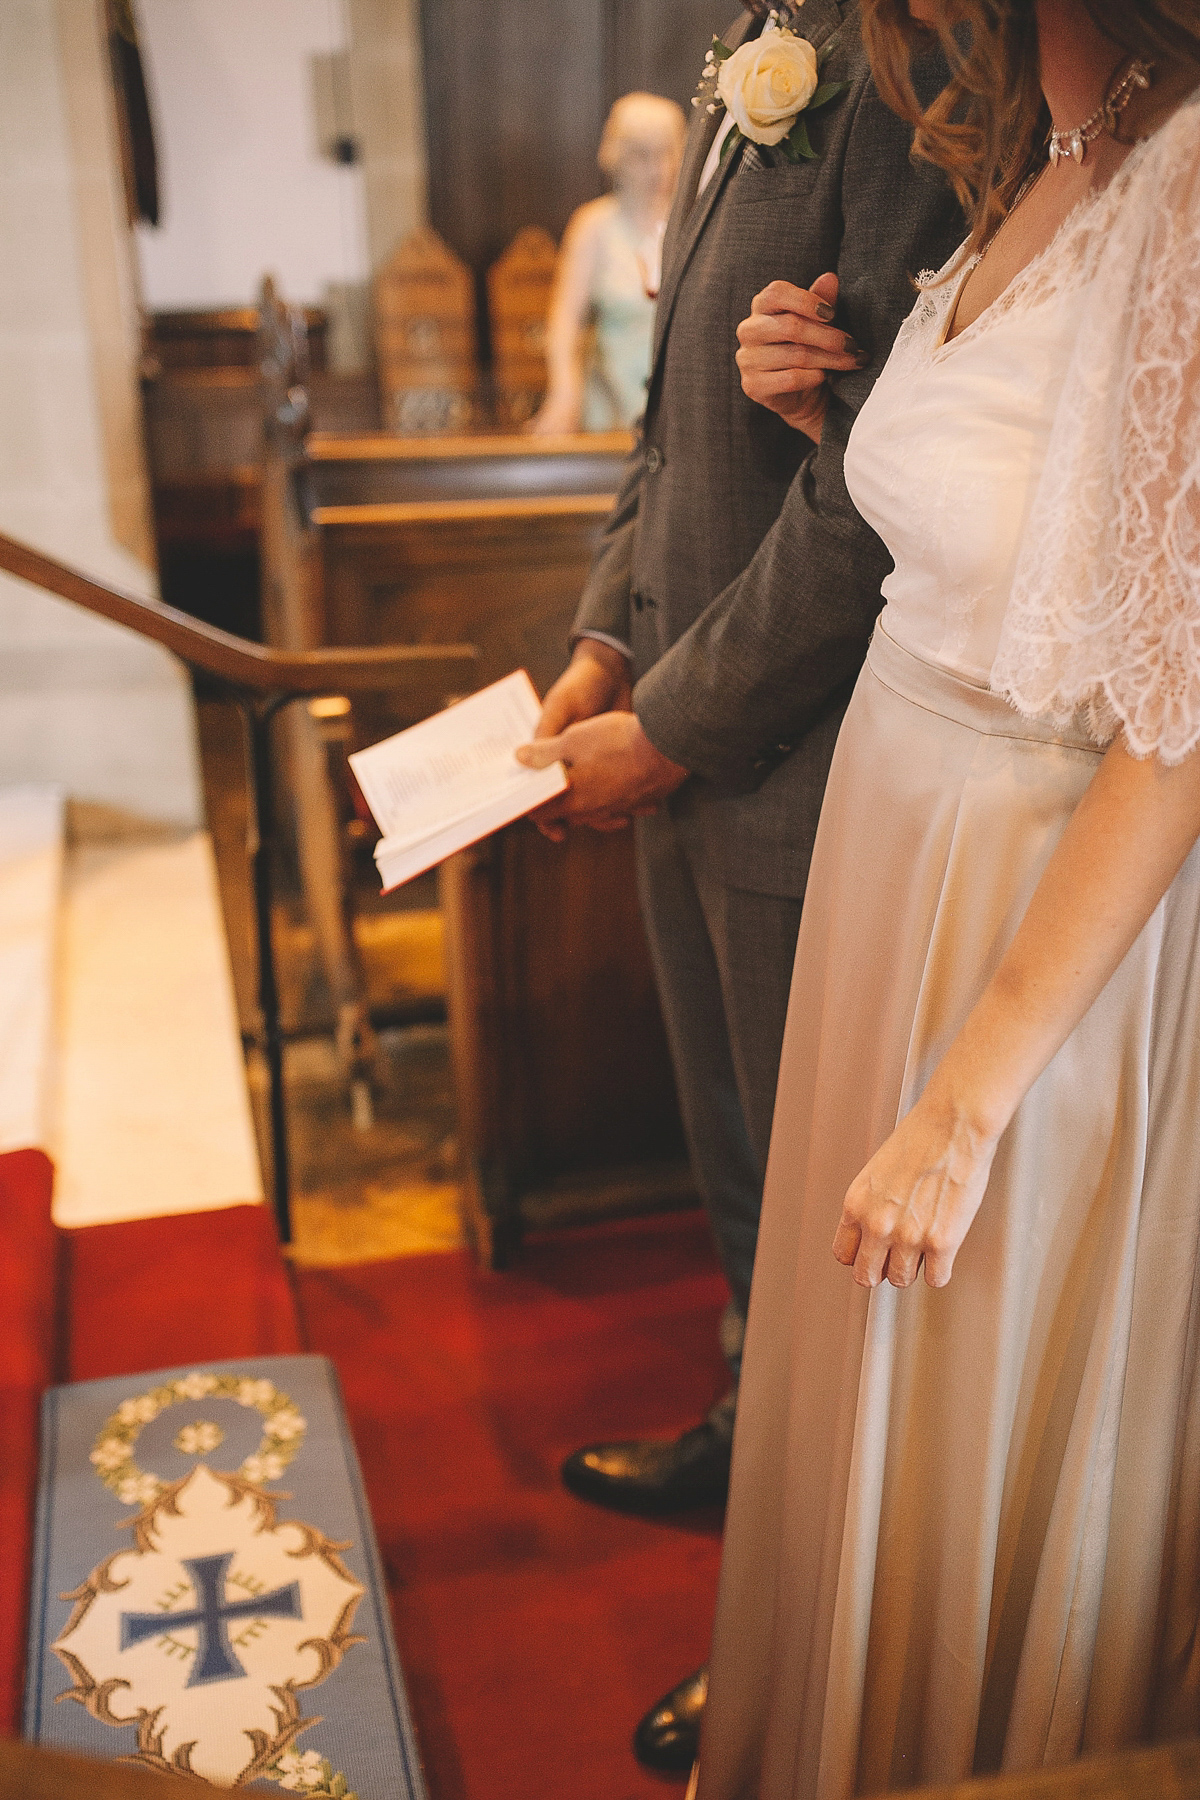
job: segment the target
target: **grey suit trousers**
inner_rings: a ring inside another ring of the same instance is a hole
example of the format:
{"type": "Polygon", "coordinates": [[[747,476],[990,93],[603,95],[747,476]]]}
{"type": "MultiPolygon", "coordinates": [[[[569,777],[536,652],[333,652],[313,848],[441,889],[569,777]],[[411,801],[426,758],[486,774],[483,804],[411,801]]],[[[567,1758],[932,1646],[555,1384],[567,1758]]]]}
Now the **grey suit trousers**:
{"type": "MultiPolygon", "coordinates": [[[[721,835],[719,817],[688,784],[667,807],[635,824],[639,895],[668,1035],[693,1173],[710,1221],[732,1297],[720,1338],[736,1385],[751,1280],[782,1041],[802,900],[741,889],[728,883],[715,839],[721,835]]],[[[732,1430],[732,1404],[727,1400],[712,1416],[719,1428],[732,1430]]]]}

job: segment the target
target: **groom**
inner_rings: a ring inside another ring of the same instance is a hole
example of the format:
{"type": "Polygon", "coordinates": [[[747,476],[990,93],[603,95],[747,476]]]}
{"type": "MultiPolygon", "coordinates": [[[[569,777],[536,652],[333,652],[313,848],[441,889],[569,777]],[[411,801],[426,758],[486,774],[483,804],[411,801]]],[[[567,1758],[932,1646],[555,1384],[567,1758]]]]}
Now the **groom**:
{"type": "MultiPolygon", "coordinates": [[[[814,158],[791,162],[780,149],[739,138],[710,78],[695,116],[667,235],[644,427],[577,611],[572,664],[547,697],[535,744],[522,760],[570,762],[572,789],[539,817],[551,837],[577,822],[605,828],[634,814],[641,904],[667,1026],[693,1169],[732,1294],[720,1331],[734,1386],[703,1421],[674,1440],[592,1444],[568,1457],[562,1476],[570,1489],[604,1505],[659,1513],[723,1499],[727,1484],[738,1373],[791,970],[812,843],[838,725],[867,648],[890,559],[848,499],[841,466],[848,433],[914,300],[913,275],[942,263],[962,236],[962,220],[939,175],[910,162],[910,132],[884,105],[871,83],[855,0],[806,0],[785,21],[826,55],[820,81],[847,85],[805,121],[814,158]],[[778,278],[793,284],[789,307],[759,338],[816,339],[840,353],[821,423],[796,408],[820,443],[744,396],[734,361],[734,333],[758,292],[778,278]]],[[[634,1742],[641,1760],[664,1769],[691,1765],[706,1688],[699,1670],[643,1718],[634,1742]]],[[[763,31],[762,14],[741,19],[724,40],[732,50],[763,31]]],[[[725,77],[737,114],[755,128],[746,101],[725,77]]],[[[946,80],[941,64],[929,68],[930,98],[946,80]]]]}

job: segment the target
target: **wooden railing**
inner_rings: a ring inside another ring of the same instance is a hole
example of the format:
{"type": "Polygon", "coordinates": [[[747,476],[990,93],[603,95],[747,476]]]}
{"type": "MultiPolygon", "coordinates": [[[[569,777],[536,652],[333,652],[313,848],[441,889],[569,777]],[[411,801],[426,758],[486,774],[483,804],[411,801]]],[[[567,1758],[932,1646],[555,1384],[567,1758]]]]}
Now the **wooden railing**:
{"type": "Polygon", "coordinates": [[[140,599],[100,583],[13,538],[0,534],[0,568],[18,577],[157,642],[190,664],[251,693],[303,696],[385,690],[395,696],[398,711],[417,714],[430,710],[429,697],[470,689],[478,653],[474,646],[459,644],[320,649],[288,652],[255,643],[205,623],[162,603],[140,599]]]}
{"type": "Polygon", "coordinates": [[[254,894],[262,1049],[268,1067],[273,1199],[281,1240],[291,1242],[289,1155],[283,1070],[283,1043],[272,935],[272,872],[275,842],[271,724],[278,711],[297,699],[321,695],[387,691],[400,715],[418,719],[438,709],[450,695],[472,689],[480,652],[471,644],[330,648],[288,651],[260,645],[201,622],[176,609],[113,589],[6,535],[0,534],[0,569],[162,645],[192,667],[218,679],[241,710],[246,724],[246,774],[253,828],[247,848],[254,894]]]}

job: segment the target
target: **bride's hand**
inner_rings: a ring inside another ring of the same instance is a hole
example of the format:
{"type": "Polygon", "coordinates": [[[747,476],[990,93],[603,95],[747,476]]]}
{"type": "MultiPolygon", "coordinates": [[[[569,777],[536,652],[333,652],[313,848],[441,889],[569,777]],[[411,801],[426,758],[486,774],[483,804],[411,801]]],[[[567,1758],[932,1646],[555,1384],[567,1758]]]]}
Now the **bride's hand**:
{"type": "Polygon", "coordinates": [[[885,1280],[902,1289],[916,1280],[923,1257],[927,1285],[941,1288],[950,1280],[954,1261],[983,1198],[998,1138],[969,1123],[962,1113],[928,1089],[848,1189],[833,1249],[836,1260],[853,1269],[856,1282],[873,1288],[885,1280]]]}
{"type": "Polygon", "coordinates": [[[736,328],[740,346],[736,358],[746,396],[771,410],[819,444],[828,395],[826,373],[862,369],[870,358],[851,338],[833,324],[839,283],[835,273],[822,275],[808,291],[785,281],[774,281],[753,298],[751,315],[736,328]]]}

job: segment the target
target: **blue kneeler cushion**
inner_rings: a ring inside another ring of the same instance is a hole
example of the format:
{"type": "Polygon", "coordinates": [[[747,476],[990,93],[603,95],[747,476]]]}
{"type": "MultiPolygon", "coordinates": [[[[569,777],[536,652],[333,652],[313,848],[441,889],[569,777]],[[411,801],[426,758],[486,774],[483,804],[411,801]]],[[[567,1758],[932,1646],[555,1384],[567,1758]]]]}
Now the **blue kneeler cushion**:
{"type": "Polygon", "coordinates": [[[25,1719],[25,1737],[47,1747],[197,1775],[217,1785],[270,1787],[320,1800],[425,1800],[425,1791],[360,1474],[332,1367],[325,1358],[300,1355],[208,1364],[51,1389],[45,1397],[25,1719]]]}

